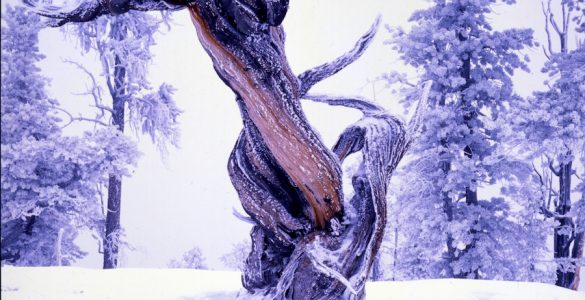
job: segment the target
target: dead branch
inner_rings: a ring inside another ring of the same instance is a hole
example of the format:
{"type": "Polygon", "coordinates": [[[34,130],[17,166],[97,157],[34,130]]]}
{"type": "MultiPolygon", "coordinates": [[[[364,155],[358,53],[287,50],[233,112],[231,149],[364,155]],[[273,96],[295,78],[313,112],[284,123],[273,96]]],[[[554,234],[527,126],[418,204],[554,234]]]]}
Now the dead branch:
{"type": "Polygon", "coordinates": [[[97,119],[89,118],[81,116],[75,117],[69,112],[68,111],[57,106],[52,106],[53,109],[58,110],[66,114],[69,117],[69,121],[64,125],[60,128],[64,128],[77,121],[85,121],[95,123],[104,126],[109,126],[109,124],[97,119]]]}
{"type": "Polygon", "coordinates": [[[101,89],[97,83],[96,79],[92,72],[91,72],[85,67],[79,63],[65,58],[64,62],[67,63],[72,64],[82,71],[90,78],[91,82],[91,87],[88,92],[82,93],[79,95],[91,95],[94,101],[94,106],[100,110],[100,114],[98,118],[104,117],[104,111],[108,111],[109,113],[113,114],[113,109],[109,107],[102,104],[102,100],[101,89]]]}
{"type": "Polygon", "coordinates": [[[323,103],[334,106],[342,106],[357,109],[361,111],[365,115],[370,115],[384,112],[385,109],[369,100],[363,98],[358,96],[351,97],[337,96],[333,96],[314,94],[307,94],[302,98],[316,102],[323,103]]]}
{"type": "Polygon", "coordinates": [[[352,49],[333,61],[324,64],[304,72],[298,76],[299,80],[301,81],[299,94],[302,98],[313,85],[337,73],[358,59],[366,50],[375,36],[380,22],[380,17],[378,17],[370,28],[356,43],[352,49]]]}
{"type": "Polygon", "coordinates": [[[76,23],[92,21],[103,15],[117,15],[125,13],[132,10],[139,11],[156,11],[179,10],[184,8],[192,2],[188,0],[183,1],[179,0],[176,1],[172,0],[167,1],[155,0],[108,0],[104,1],[94,0],[76,0],[73,7],[63,7],[52,5],[51,1],[35,0],[23,0],[24,4],[33,10],[38,14],[54,20],[48,24],[49,26],[58,27],[68,23],[76,23]]]}

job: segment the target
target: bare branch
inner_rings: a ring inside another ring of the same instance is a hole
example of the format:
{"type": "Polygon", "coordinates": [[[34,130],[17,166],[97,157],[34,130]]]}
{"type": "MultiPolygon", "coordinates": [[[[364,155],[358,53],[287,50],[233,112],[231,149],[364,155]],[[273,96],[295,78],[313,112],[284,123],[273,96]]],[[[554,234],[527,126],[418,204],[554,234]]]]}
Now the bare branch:
{"type": "Polygon", "coordinates": [[[568,12],[566,9],[566,5],[567,5],[564,1],[562,4],[563,24],[563,35],[564,39],[563,44],[566,47],[568,41],[569,29],[568,31],[569,26],[571,11],[569,10],[568,12]]]}
{"type": "MultiPolygon", "coordinates": [[[[111,96],[115,95],[115,89],[111,79],[109,61],[108,63],[106,55],[100,55],[100,59],[102,64],[102,67],[108,89],[108,90],[111,96]]],[[[104,44],[98,41],[97,44],[97,48],[99,53],[103,53],[105,52],[105,48],[104,44]]]]}
{"type": "Polygon", "coordinates": [[[543,177],[540,172],[539,173],[533,162],[531,164],[534,171],[536,173],[539,178],[539,180],[542,186],[546,185],[545,184],[543,178],[543,177]]]}
{"type": "Polygon", "coordinates": [[[232,208],[232,213],[234,216],[240,220],[253,225],[256,225],[256,223],[251,217],[243,215],[243,214],[238,211],[234,208],[232,208]]]}
{"type": "Polygon", "coordinates": [[[550,60],[550,56],[552,56],[553,52],[552,47],[551,34],[549,28],[549,24],[550,4],[550,0],[549,0],[548,5],[549,3],[549,9],[547,10],[544,5],[544,2],[541,2],[542,10],[545,17],[545,30],[547,38],[548,55],[547,52],[543,45],[543,49],[546,57],[550,60]]]}
{"type": "Polygon", "coordinates": [[[566,4],[564,1],[561,3],[562,15],[562,21],[563,33],[565,33],[567,32],[566,29],[568,19],[567,18],[568,16],[566,12],[566,4]]]}
{"type": "Polygon", "coordinates": [[[301,74],[298,77],[301,83],[300,85],[299,96],[303,97],[313,85],[337,73],[341,70],[357,60],[366,50],[376,34],[380,21],[380,17],[377,17],[375,21],[368,31],[358,40],[352,49],[340,57],[332,61],[316,67],[301,74]]]}
{"type": "Polygon", "coordinates": [[[551,0],[549,0],[548,3],[548,18],[550,23],[557,34],[558,34],[561,38],[563,33],[560,29],[557,23],[551,10],[551,0]]]}
{"type": "Polygon", "coordinates": [[[362,98],[358,96],[351,97],[337,96],[333,96],[313,94],[308,94],[302,98],[316,102],[325,103],[334,106],[341,106],[358,109],[365,115],[370,115],[383,112],[386,110],[378,105],[366,99],[362,98]]]}
{"type": "Polygon", "coordinates": [[[540,209],[541,211],[546,217],[551,218],[551,217],[558,220],[561,219],[565,219],[572,220],[573,216],[561,214],[551,211],[550,210],[546,208],[541,206],[540,209]]]}
{"type": "Polygon", "coordinates": [[[560,176],[560,168],[559,170],[555,169],[555,167],[553,165],[553,160],[551,160],[547,155],[548,164],[549,168],[554,175],[559,176],[560,176]]]}
{"type": "Polygon", "coordinates": [[[429,97],[430,91],[433,83],[432,80],[429,80],[424,83],[420,100],[418,102],[417,107],[411,119],[408,123],[407,134],[408,143],[412,142],[420,133],[422,129],[423,121],[425,113],[428,107],[429,97]]]}
{"type": "Polygon", "coordinates": [[[53,19],[55,20],[47,25],[57,27],[69,23],[89,22],[103,15],[111,14],[116,15],[122,14],[131,10],[142,11],[154,11],[179,10],[186,7],[192,1],[170,0],[165,1],[157,0],[124,0],[114,1],[84,0],[75,0],[68,2],[64,2],[62,6],[53,5],[51,1],[37,0],[23,0],[24,4],[40,15],[53,19]]]}
{"type": "Polygon", "coordinates": [[[94,75],[85,67],[79,63],[65,58],[64,62],[69,63],[74,65],[81,70],[90,78],[92,85],[89,92],[83,93],[83,95],[92,95],[94,102],[94,106],[99,109],[100,109],[101,113],[98,118],[104,117],[104,111],[109,111],[107,112],[113,113],[113,109],[109,107],[102,105],[102,99],[101,90],[94,75]]]}
{"type": "Polygon", "coordinates": [[[551,59],[551,54],[548,52],[547,51],[545,47],[543,46],[542,45],[543,52],[546,58],[549,60],[551,59]]]}
{"type": "Polygon", "coordinates": [[[107,111],[111,113],[113,113],[113,109],[110,107],[102,105],[96,104],[97,105],[92,105],[92,107],[98,108],[98,109],[107,111]]]}
{"type": "Polygon", "coordinates": [[[548,198],[545,198],[545,193],[543,190],[542,201],[540,208],[541,212],[542,213],[547,217],[552,217],[553,213],[549,210],[552,197],[553,193],[552,188],[552,183],[549,179],[548,185],[545,181],[544,171],[542,175],[539,171],[538,171],[534,164],[535,163],[532,163],[532,167],[534,171],[537,175],[541,184],[541,186],[548,190],[548,198]]]}
{"type": "Polygon", "coordinates": [[[102,189],[102,184],[98,183],[96,183],[96,190],[100,200],[101,206],[100,206],[102,214],[102,216],[106,217],[104,201],[104,197],[102,189]]]}
{"type": "Polygon", "coordinates": [[[105,126],[109,126],[110,125],[100,120],[85,117],[81,116],[75,117],[69,112],[66,110],[56,106],[52,106],[52,108],[60,111],[66,114],[69,118],[69,122],[62,126],[60,128],[64,128],[76,121],[86,121],[95,123],[101,125],[105,126]]]}
{"type": "MultiPolygon", "coordinates": [[[[547,208],[550,209],[551,199],[552,201],[553,196],[557,196],[555,191],[553,190],[552,183],[552,176],[548,176],[548,180],[549,192],[547,203],[547,208]]],[[[556,203],[556,200],[555,201],[556,203]]]]}

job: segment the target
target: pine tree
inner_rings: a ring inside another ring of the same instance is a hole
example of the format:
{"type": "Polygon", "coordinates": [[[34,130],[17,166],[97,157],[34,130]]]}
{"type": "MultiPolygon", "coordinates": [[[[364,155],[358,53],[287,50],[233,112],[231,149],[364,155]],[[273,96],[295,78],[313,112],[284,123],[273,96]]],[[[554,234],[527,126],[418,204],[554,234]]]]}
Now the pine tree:
{"type": "Polygon", "coordinates": [[[175,268],[198,269],[207,269],[206,262],[205,264],[205,259],[199,247],[195,247],[190,250],[186,251],[181,258],[177,259],[173,259],[169,262],[168,267],[171,268],[175,268]]]}
{"type": "Polygon", "coordinates": [[[585,46],[581,38],[573,50],[570,44],[573,33],[577,39],[584,26],[585,1],[562,0],[557,2],[561,17],[556,18],[550,1],[543,5],[545,28],[549,41],[542,47],[548,60],[542,71],[550,77],[545,83],[549,89],[535,92],[533,96],[524,101],[518,102],[513,106],[511,122],[521,134],[517,139],[530,159],[534,159],[534,171],[539,176],[542,190],[540,199],[542,215],[556,222],[553,229],[553,255],[557,263],[556,285],[576,289],[578,285],[578,267],[581,263],[585,241],[583,221],[585,214],[581,200],[576,203],[572,193],[582,193],[583,177],[576,176],[576,167],[585,154],[585,46]]]}
{"type": "Polygon", "coordinates": [[[109,127],[78,137],[69,137],[62,135],[59,119],[56,114],[60,109],[57,101],[49,98],[44,90],[48,80],[41,76],[36,63],[43,58],[38,49],[38,33],[41,28],[38,15],[28,13],[22,8],[13,8],[8,5],[2,18],[6,24],[2,28],[1,141],[2,221],[2,263],[37,266],[41,265],[70,264],[85,255],[74,242],[79,230],[100,231],[103,226],[97,185],[103,182],[106,173],[126,174],[128,166],[133,164],[137,154],[134,145],[109,127]]]}
{"type": "MultiPolygon", "coordinates": [[[[530,197],[522,193],[535,186],[525,183],[530,182],[528,166],[510,157],[502,144],[506,128],[497,119],[505,109],[505,103],[514,99],[511,77],[516,69],[528,70],[518,51],[533,45],[531,30],[513,29],[499,32],[492,29],[487,17],[497,0],[464,1],[460,0],[446,1],[436,0],[430,8],[414,12],[409,21],[416,23],[408,33],[399,29],[394,31],[393,46],[400,54],[403,61],[419,70],[421,81],[433,80],[432,90],[433,108],[427,115],[424,133],[414,151],[418,154],[404,167],[408,180],[403,182],[391,218],[397,218],[401,245],[398,250],[396,265],[402,271],[399,277],[404,279],[445,277],[520,280],[548,280],[543,272],[532,272],[544,249],[543,224],[537,220],[538,208],[530,197]],[[481,194],[480,188],[498,183],[506,183],[500,196],[489,198],[481,194]],[[511,207],[523,207],[519,213],[511,207]]],[[[405,103],[409,104],[414,95],[407,95],[405,103]]],[[[501,1],[510,4],[514,1],[501,1]]]]}
{"type": "Polygon", "coordinates": [[[249,252],[251,248],[251,244],[248,240],[244,240],[237,243],[233,244],[233,247],[231,251],[221,256],[220,259],[225,266],[231,269],[236,270],[243,271],[245,267],[245,262],[249,252]]]}
{"type": "MultiPolygon", "coordinates": [[[[110,122],[118,130],[119,134],[124,134],[126,122],[137,133],[147,134],[160,149],[162,154],[166,153],[168,143],[177,146],[179,137],[178,118],[181,112],[176,105],[172,97],[173,87],[164,83],[155,91],[147,80],[148,66],[152,59],[150,47],[154,45],[154,35],[163,21],[149,14],[141,12],[129,12],[128,14],[116,16],[103,16],[94,21],[75,26],[74,31],[84,52],[96,51],[102,63],[102,73],[105,78],[110,103],[100,93],[94,94],[94,100],[100,110],[98,118],[104,122],[110,122]]],[[[104,248],[103,268],[114,268],[118,266],[118,257],[122,232],[121,222],[122,192],[122,179],[112,172],[109,177],[107,187],[108,191],[106,227],[102,236],[104,248]]],[[[94,86],[96,83],[95,76],[81,65],[76,64],[91,76],[94,86]]],[[[93,89],[102,89],[96,85],[93,89]]]]}

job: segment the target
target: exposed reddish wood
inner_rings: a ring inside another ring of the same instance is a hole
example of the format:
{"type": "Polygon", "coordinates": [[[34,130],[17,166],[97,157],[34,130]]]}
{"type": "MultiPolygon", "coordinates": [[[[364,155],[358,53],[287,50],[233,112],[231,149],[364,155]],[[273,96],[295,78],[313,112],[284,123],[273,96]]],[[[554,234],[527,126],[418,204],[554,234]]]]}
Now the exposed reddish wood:
{"type": "MultiPolygon", "coordinates": [[[[275,299],[363,299],[365,295],[365,282],[381,242],[386,221],[386,191],[391,175],[421,126],[422,115],[428,96],[428,84],[421,104],[408,126],[390,115],[382,108],[363,99],[306,95],[314,84],[338,72],[361,56],[374,37],[379,20],[360,38],[352,49],[334,60],[311,69],[296,77],[291,70],[284,51],[284,31],[280,25],[288,8],[288,0],[170,0],[176,4],[187,5],[201,43],[211,58],[217,74],[235,92],[244,127],[229,158],[228,171],[243,207],[255,225],[252,231],[252,250],[245,264],[242,282],[247,291],[275,299]],[[340,105],[361,110],[365,117],[344,131],[332,152],[326,148],[305,117],[299,102],[301,97],[334,105],[340,105]],[[354,195],[350,200],[342,198],[340,162],[348,155],[360,151],[364,159],[352,179],[354,195]]],[[[159,7],[159,0],[122,0],[130,7],[159,7]]],[[[64,16],[73,21],[80,13],[76,11],[64,16]]]]}
{"type": "MultiPolygon", "coordinates": [[[[280,95],[265,87],[255,71],[245,67],[243,63],[220,43],[213,35],[197,7],[191,6],[189,10],[200,41],[212,59],[217,72],[228,82],[230,86],[243,100],[251,119],[259,130],[267,146],[279,164],[286,172],[295,185],[299,188],[312,208],[312,219],[318,228],[325,228],[328,221],[341,211],[341,174],[338,163],[331,153],[324,146],[312,129],[302,124],[308,124],[304,115],[295,111],[290,107],[298,101],[298,81],[290,69],[284,55],[281,56],[280,70],[289,81],[288,83],[292,88],[289,94],[290,99],[282,99],[280,95]]],[[[283,42],[277,28],[271,28],[271,35],[279,49],[280,53],[284,53],[283,42]]]]}

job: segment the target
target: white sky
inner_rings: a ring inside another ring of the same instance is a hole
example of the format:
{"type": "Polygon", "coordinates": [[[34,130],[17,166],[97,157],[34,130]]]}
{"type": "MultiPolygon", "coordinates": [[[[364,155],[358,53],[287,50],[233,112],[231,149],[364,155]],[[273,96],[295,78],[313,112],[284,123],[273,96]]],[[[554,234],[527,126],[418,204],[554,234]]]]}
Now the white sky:
{"type": "MultiPolygon", "coordinates": [[[[126,231],[127,241],[136,249],[124,251],[122,267],[165,267],[171,258],[177,257],[194,246],[200,246],[210,268],[224,268],[218,258],[231,250],[232,244],[247,238],[250,226],[232,216],[232,207],[242,211],[238,199],[227,174],[227,160],[241,128],[241,122],[233,94],[218,78],[212,68],[210,59],[199,44],[186,10],[173,14],[174,23],[169,31],[158,36],[153,65],[150,69],[151,82],[156,85],[166,81],[178,89],[174,98],[184,112],[180,120],[182,133],[180,149],[171,149],[164,163],[147,136],[141,137],[140,148],[143,153],[133,176],[123,181],[122,224],[126,231]]],[[[406,26],[406,21],[415,8],[428,5],[428,1],[376,0],[363,1],[347,0],[293,0],[284,24],[287,37],[287,55],[294,71],[298,74],[307,69],[333,59],[352,47],[355,42],[370,26],[378,14],[383,15],[382,24],[406,26]]],[[[398,58],[383,42],[390,36],[382,26],[372,45],[362,58],[339,74],[316,86],[314,90],[323,93],[347,95],[361,95],[376,100],[398,114],[403,111],[380,82],[374,83],[376,77],[385,72],[396,70],[405,70],[398,58]]],[[[73,42],[65,40],[58,29],[49,29],[42,32],[40,49],[48,57],[42,63],[44,75],[53,78],[49,93],[71,111],[88,113],[92,99],[71,94],[84,91],[87,78],[78,69],[61,61],[66,58],[82,61],[98,72],[95,55],[81,58],[73,42]]],[[[340,132],[361,114],[344,108],[334,108],[321,104],[305,103],[306,114],[327,145],[332,145],[340,132]]],[[[537,39],[544,41],[543,23],[539,0],[520,0],[518,5],[510,7],[502,5],[495,8],[500,12],[492,17],[496,28],[528,27],[535,28],[537,39]]],[[[524,51],[533,58],[532,74],[518,74],[517,79],[520,93],[525,95],[535,88],[542,86],[543,77],[538,72],[543,60],[542,50],[534,49],[524,51]]],[[[87,238],[82,241],[90,255],[79,263],[80,266],[101,268],[101,258],[97,253],[97,242],[87,238]]],[[[19,0],[8,0],[8,4],[19,0]]]]}

